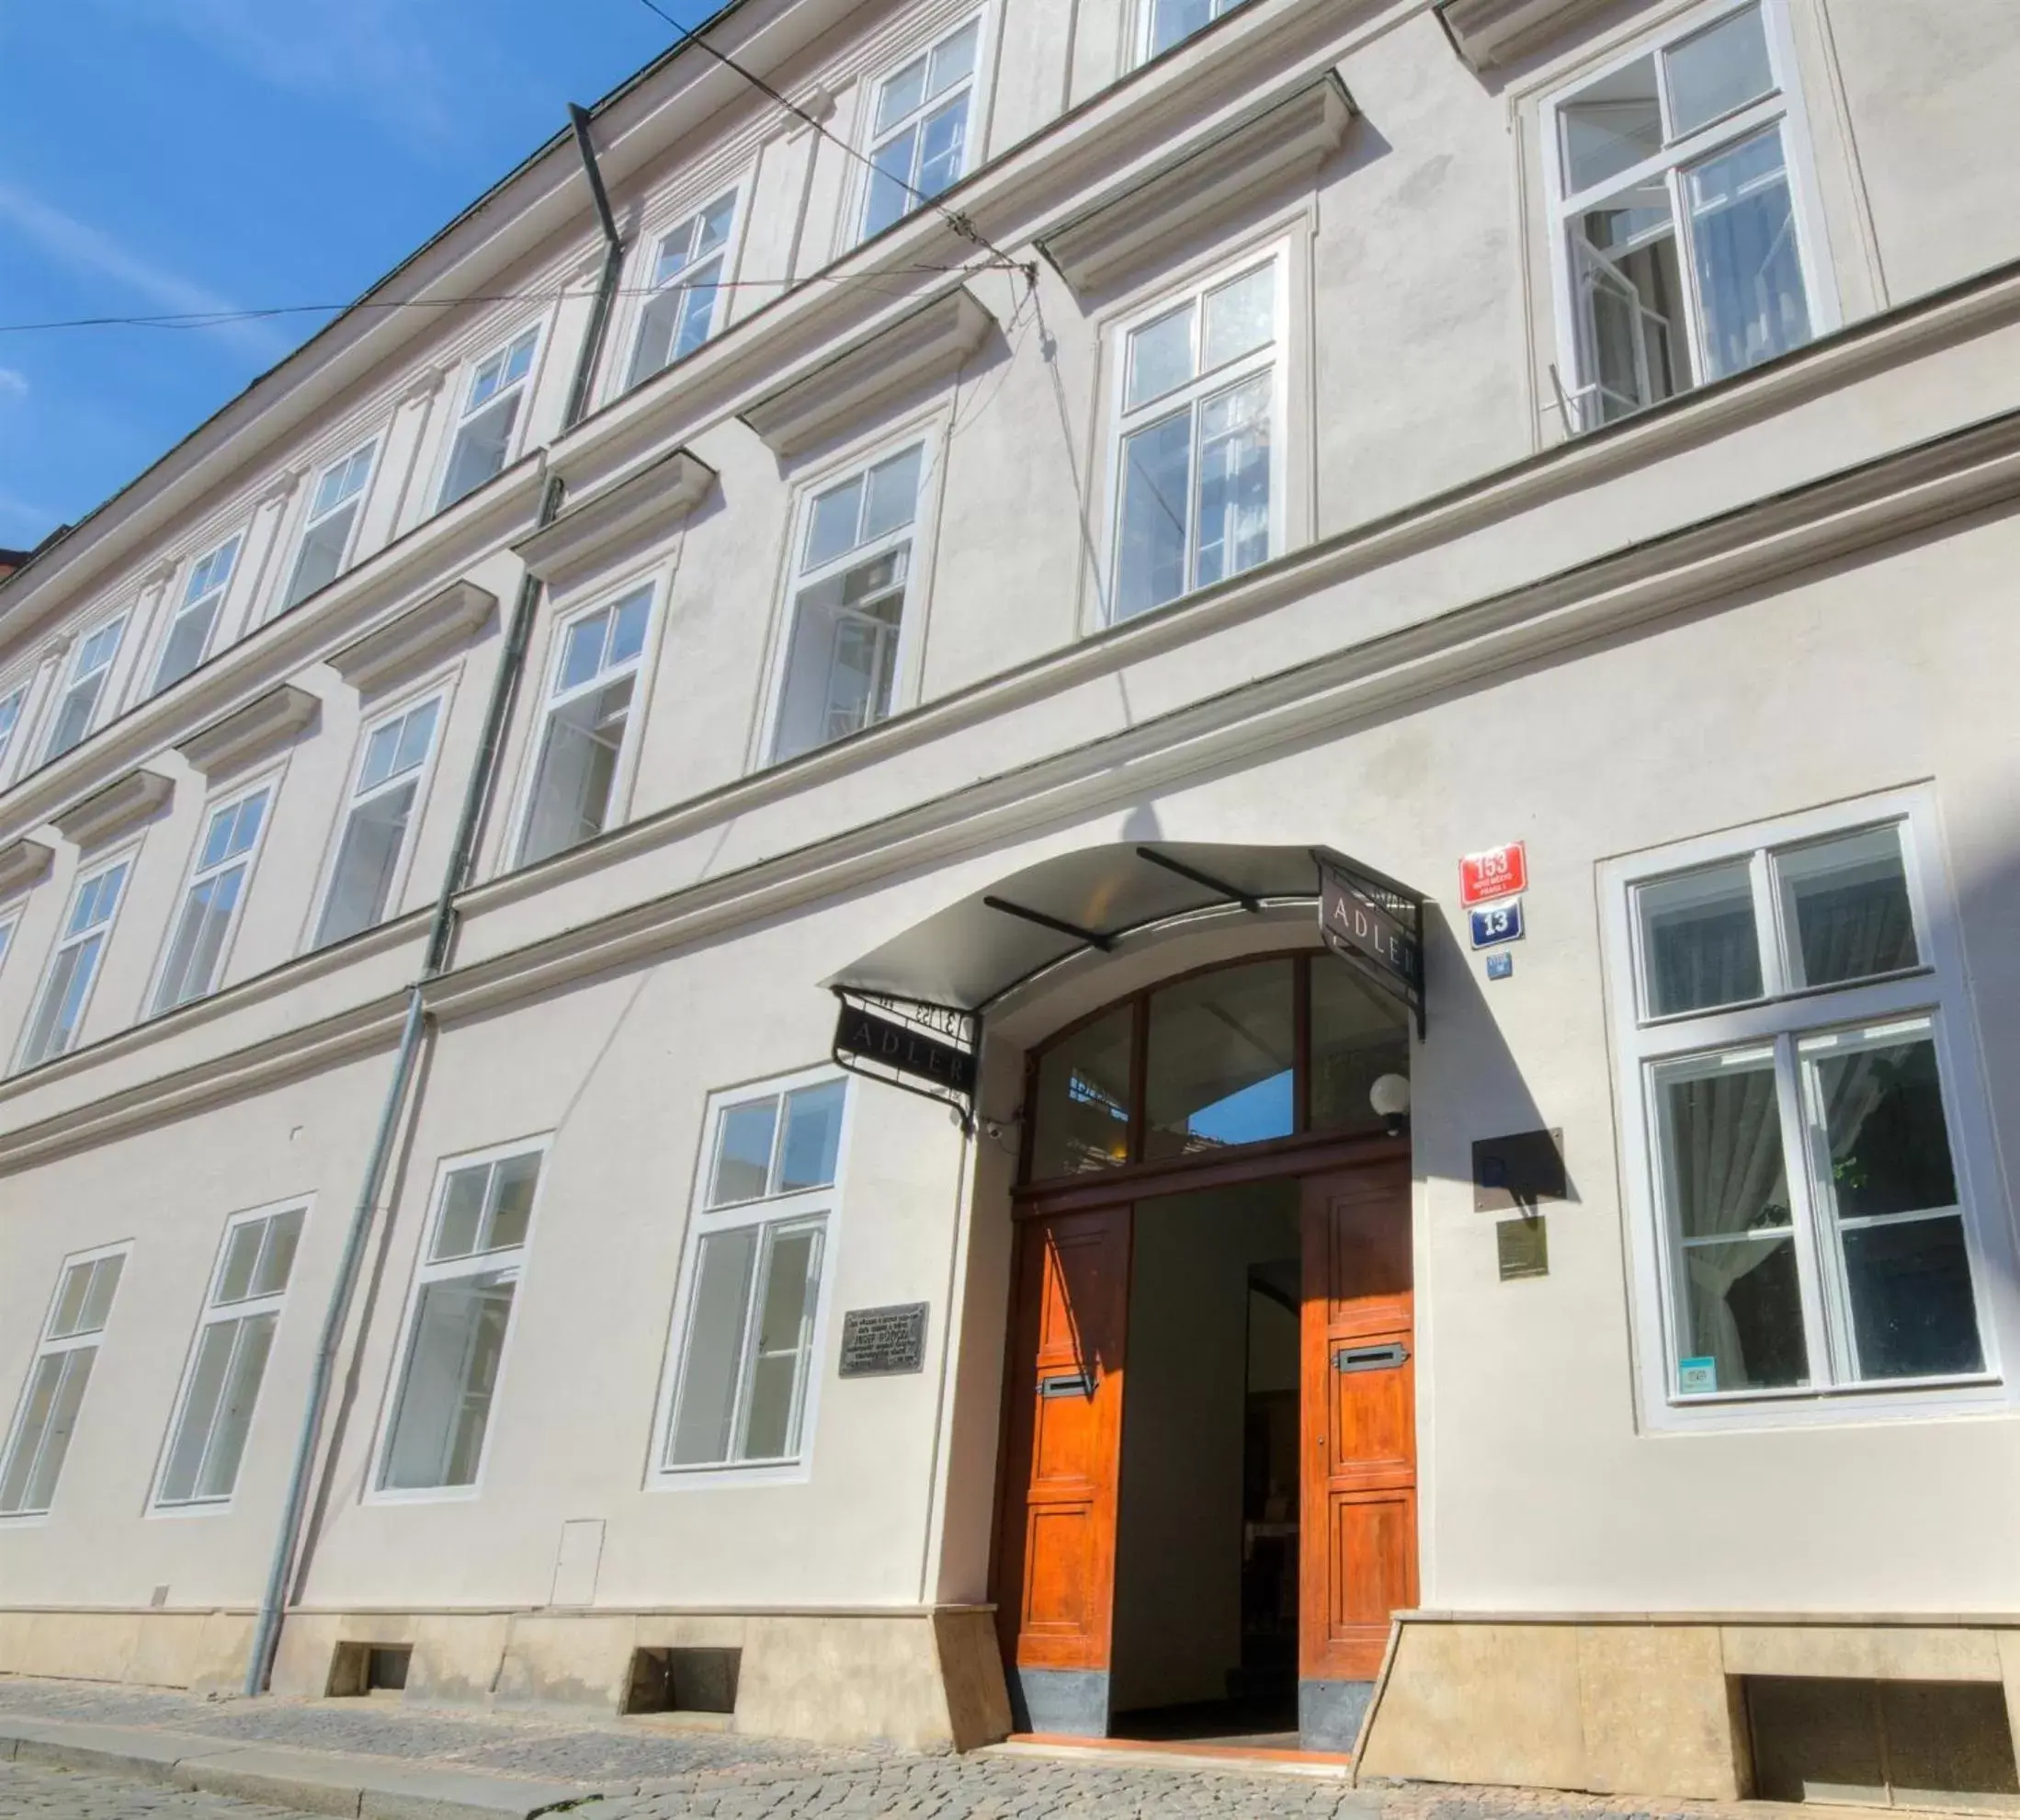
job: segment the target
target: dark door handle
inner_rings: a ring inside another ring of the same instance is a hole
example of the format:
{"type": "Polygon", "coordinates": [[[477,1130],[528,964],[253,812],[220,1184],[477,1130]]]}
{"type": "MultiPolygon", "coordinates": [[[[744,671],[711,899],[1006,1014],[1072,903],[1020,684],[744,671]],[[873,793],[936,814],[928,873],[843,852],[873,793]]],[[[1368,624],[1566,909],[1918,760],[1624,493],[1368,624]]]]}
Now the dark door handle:
{"type": "Polygon", "coordinates": [[[1409,1359],[1410,1352],[1407,1345],[1399,1342],[1378,1346],[1340,1348],[1334,1354],[1334,1365],[1337,1371],[1345,1372],[1398,1369],[1409,1359]]]}

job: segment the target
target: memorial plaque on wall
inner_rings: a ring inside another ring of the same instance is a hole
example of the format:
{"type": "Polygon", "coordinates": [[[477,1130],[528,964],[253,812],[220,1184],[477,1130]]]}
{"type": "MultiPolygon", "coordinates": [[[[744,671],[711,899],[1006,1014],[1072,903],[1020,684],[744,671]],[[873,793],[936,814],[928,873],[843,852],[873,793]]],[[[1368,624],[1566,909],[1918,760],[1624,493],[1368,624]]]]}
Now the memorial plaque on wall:
{"type": "Polygon", "coordinates": [[[1545,1200],[1562,1200],[1568,1198],[1568,1178],[1561,1148],[1561,1129],[1528,1131],[1472,1143],[1475,1211],[1530,1211],[1545,1200]]]}
{"type": "Polygon", "coordinates": [[[1496,1222],[1496,1232],[1499,1274],[1502,1281],[1549,1275],[1547,1224],[1541,1214],[1496,1222]]]}
{"type": "Polygon", "coordinates": [[[928,1304],[922,1302],[849,1311],[845,1314],[839,1374],[845,1378],[911,1373],[923,1370],[928,1304]]]}

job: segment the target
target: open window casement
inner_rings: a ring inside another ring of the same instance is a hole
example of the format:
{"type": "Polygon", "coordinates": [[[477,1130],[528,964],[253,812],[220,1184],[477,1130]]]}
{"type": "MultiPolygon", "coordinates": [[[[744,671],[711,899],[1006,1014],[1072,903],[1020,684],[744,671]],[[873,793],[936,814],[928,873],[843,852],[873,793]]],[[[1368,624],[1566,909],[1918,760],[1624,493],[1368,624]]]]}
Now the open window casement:
{"type": "Polygon", "coordinates": [[[476,364],[471,375],[450,447],[438,506],[445,509],[495,477],[511,459],[540,335],[536,324],[476,364]]]}
{"type": "Polygon", "coordinates": [[[378,445],[374,438],[323,470],[311,498],[297,558],[280,607],[284,611],[333,581],[346,567],[366,488],[371,475],[378,445]]]}
{"type": "Polygon", "coordinates": [[[627,385],[634,388],[704,344],[722,321],[726,263],[736,214],[737,194],[733,189],[679,223],[661,238],[651,281],[653,290],[641,311],[627,385]]]}

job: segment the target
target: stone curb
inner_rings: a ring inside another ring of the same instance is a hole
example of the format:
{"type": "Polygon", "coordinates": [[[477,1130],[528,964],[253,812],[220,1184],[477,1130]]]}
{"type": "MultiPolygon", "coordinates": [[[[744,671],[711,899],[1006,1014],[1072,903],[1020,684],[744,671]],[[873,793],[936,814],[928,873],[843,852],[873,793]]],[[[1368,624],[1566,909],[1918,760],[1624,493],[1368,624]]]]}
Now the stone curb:
{"type": "Polygon", "coordinates": [[[0,1759],[96,1771],[352,1820],[528,1820],[562,1806],[635,1791],[633,1780],[610,1785],[552,1781],[359,1753],[318,1751],[275,1745],[242,1743],[163,1730],[0,1715],[0,1759]]]}

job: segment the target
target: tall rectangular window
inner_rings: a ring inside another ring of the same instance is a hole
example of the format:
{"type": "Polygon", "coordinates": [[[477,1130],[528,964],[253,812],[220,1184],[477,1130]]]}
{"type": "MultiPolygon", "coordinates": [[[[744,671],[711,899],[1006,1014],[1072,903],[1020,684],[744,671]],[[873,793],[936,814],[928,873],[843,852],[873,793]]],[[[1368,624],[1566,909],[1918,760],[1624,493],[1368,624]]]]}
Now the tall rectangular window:
{"type": "Polygon", "coordinates": [[[80,744],[91,731],[127,621],[127,614],[120,613],[82,638],[74,650],[56,707],[43,760],[48,763],[80,744]]]}
{"type": "Polygon", "coordinates": [[[635,387],[703,344],[719,324],[728,245],[735,215],[736,195],[733,190],[682,222],[660,240],[652,279],[653,293],[642,309],[629,379],[635,387]]]}
{"type": "Polygon", "coordinates": [[[156,1015],[214,991],[226,942],[237,920],[271,801],[271,786],[263,785],[210,812],[192,874],[173,928],[153,1004],[156,1015]]]}
{"type": "Polygon", "coordinates": [[[905,606],[913,567],[914,533],[925,454],[924,444],[916,444],[813,495],[800,543],[773,756],[784,760],[877,723],[890,714],[893,705],[905,606]]]}
{"type": "Polygon", "coordinates": [[[379,720],[365,737],[315,935],[314,946],[321,947],[373,927],[384,918],[405,851],[410,826],[433,746],[444,698],[434,696],[379,720]]]}
{"type": "Polygon", "coordinates": [[[16,1415],[0,1473],[0,1517],[48,1512],[74,1430],[123,1268],[127,1249],[123,1247],[75,1257],[65,1262],[16,1415]]]}
{"type": "Polygon", "coordinates": [[[1663,1396],[1673,1404],[1956,1382],[1986,1374],[1992,1356],[1980,1295],[1985,1234],[1975,1223],[1964,1163],[1976,1108],[1963,1042],[1948,1036],[1967,1000],[1936,939],[1926,901],[1928,835],[1913,808],[1890,807],[1875,820],[1833,825],[1809,821],[1784,835],[1721,852],[1696,848],[1676,870],[1654,862],[1620,872],[1620,947],[1632,958],[1622,1015],[1630,1120],[1647,1143],[1665,1337],[1663,1396]]]}
{"type": "Polygon", "coordinates": [[[0,696],[0,777],[4,777],[7,756],[12,747],[28,696],[28,685],[25,679],[0,696]]]}
{"type": "Polygon", "coordinates": [[[1141,35],[1139,47],[1139,59],[1147,61],[1176,46],[1243,4],[1247,0],[1141,0],[1141,35]]]}
{"type": "Polygon", "coordinates": [[[156,1495],[156,1503],[166,1507],[223,1502],[233,1494],[299,1243],[305,1210],[298,1208],[243,1217],[228,1224],[184,1382],[156,1495]]]}
{"type": "Polygon", "coordinates": [[[454,432],[437,508],[446,508],[499,474],[511,458],[539,336],[538,324],[527,329],[477,364],[470,376],[454,432]]]}
{"type": "Polygon", "coordinates": [[[478,1476],[516,1286],[524,1261],[543,1147],[529,1146],[447,1167],[438,1181],[424,1257],[418,1268],[399,1380],[378,1481],[380,1490],[416,1491],[474,1485],[478,1476]]]}
{"type": "Polygon", "coordinates": [[[867,239],[890,227],[958,182],[968,171],[982,27],[979,15],[951,31],[876,85],[869,148],[870,176],[867,188],[859,238],[867,239]]]}
{"type": "Polygon", "coordinates": [[[1799,173],[1791,168],[1800,144],[1800,119],[1790,88],[1777,0],[1755,0],[1707,24],[1696,23],[1560,97],[1545,108],[1561,292],[1570,309],[1571,430],[1593,429],[1696,385],[1725,377],[1805,344],[1819,329],[1820,300],[1809,273],[1799,173]]]}
{"type": "Polygon", "coordinates": [[[1113,617],[1123,620],[1253,567],[1273,554],[1281,485],[1286,286],[1280,253],[1232,273],[1219,276],[1122,328],[1117,365],[1115,574],[1113,617]]]}
{"type": "Polygon", "coordinates": [[[242,540],[236,532],[192,563],[180,603],[170,620],[153,685],[157,693],[198,667],[206,656],[234,568],[242,540]]]}
{"type": "Polygon", "coordinates": [[[373,438],[323,470],[310,500],[301,544],[281,606],[285,611],[328,584],[347,567],[354,534],[376,457],[377,444],[373,438]]]}
{"type": "Polygon", "coordinates": [[[709,1154],[694,1220],[696,1225],[663,1459],[664,1470],[789,1462],[800,1457],[827,1229],[834,1211],[846,1091],[846,1082],[830,1077],[779,1090],[738,1096],[711,1109],[709,1154]]]}
{"type": "Polygon", "coordinates": [[[653,592],[650,585],[568,622],[559,637],[519,858],[527,865],[594,837],[606,827],[632,715],[634,692],[651,618],[653,592]]]}
{"type": "Polygon", "coordinates": [[[67,1052],[76,1041],[121,900],[131,860],[123,857],[85,876],[78,882],[23,1043],[20,1065],[28,1068],[67,1052]]]}

